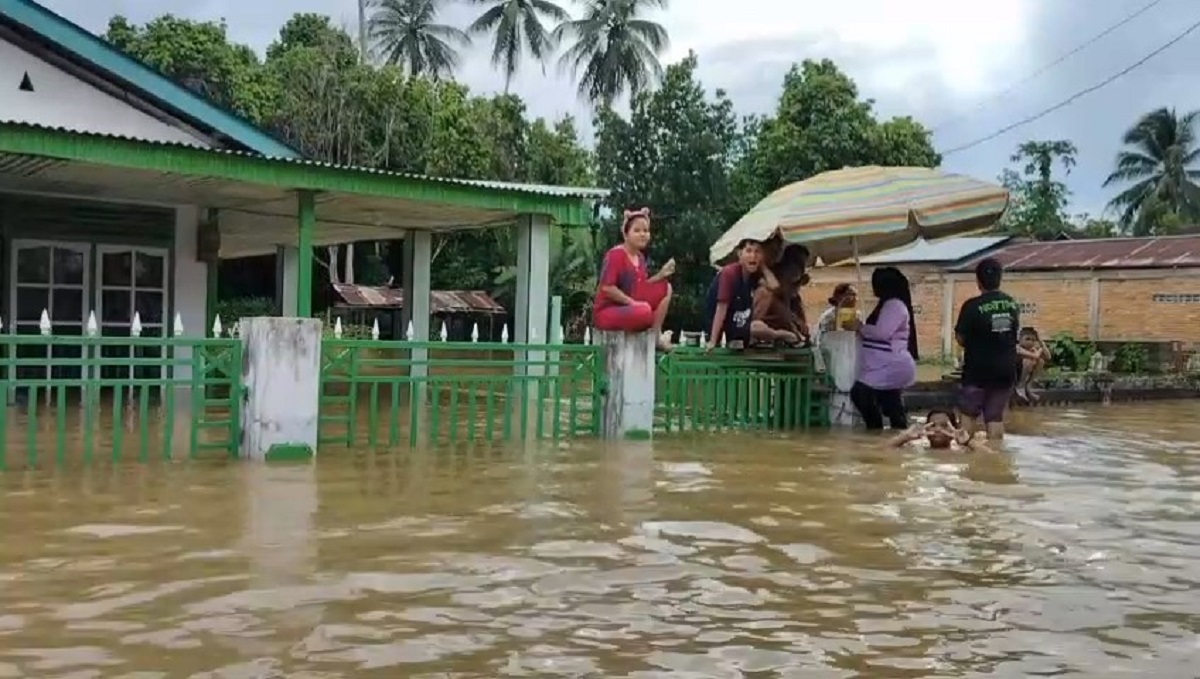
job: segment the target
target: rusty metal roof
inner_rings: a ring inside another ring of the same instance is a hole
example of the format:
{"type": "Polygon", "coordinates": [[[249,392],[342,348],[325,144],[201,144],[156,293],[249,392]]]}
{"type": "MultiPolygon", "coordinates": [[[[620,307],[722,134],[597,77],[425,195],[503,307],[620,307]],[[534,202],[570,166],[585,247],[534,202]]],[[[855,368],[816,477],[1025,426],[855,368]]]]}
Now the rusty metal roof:
{"type": "MultiPolygon", "coordinates": [[[[1010,271],[1092,269],[1143,269],[1185,267],[1200,267],[1200,234],[1163,237],[1095,239],[1045,242],[1024,242],[1007,245],[989,254],[1000,260],[1006,269],[1010,271]]],[[[955,271],[971,271],[979,258],[974,258],[970,262],[951,269],[955,271]]]]}
{"type": "MultiPolygon", "coordinates": [[[[433,290],[431,294],[431,313],[436,314],[506,314],[507,310],[488,294],[482,291],[454,290],[433,290]]],[[[403,308],[404,304],[403,292],[401,288],[347,284],[333,284],[334,290],[347,306],[357,307],[396,308],[403,308]]]]}

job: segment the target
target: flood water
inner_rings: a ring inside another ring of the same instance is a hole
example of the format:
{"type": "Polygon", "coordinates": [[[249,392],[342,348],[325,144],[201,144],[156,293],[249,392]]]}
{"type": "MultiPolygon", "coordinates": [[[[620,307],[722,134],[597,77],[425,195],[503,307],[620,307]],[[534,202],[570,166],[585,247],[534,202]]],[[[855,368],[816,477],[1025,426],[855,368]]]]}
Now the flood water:
{"type": "Polygon", "coordinates": [[[877,439],[847,433],[777,438],[717,435],[606,447],[592,443],[550,444],[503,450],[463,449],[326,455],[314,466],[148,464],[65,472],[8,472],[0,481],[0,677],[68,678],[601,677],[1196,677],[1200,644],[1200,430],[1195,402],[1018,413],[1004,453],[972,456],[884,450],[877,439]]]}

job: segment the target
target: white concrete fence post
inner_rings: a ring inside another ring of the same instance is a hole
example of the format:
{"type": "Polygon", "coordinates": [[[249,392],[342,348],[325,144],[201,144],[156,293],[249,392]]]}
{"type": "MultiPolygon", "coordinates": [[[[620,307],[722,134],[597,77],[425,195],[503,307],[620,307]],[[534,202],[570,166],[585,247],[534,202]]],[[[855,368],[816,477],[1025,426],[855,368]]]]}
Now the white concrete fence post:
{"type": "Polygon", "coordinates": [[[322,327],[321,320],[272,317],[254,317],[240,320],[240,334],[243,345],[243,384],[246,394],[242,409],[240,455],[244,459],[263,461],[310,458],[316,455],[318,438],[322,327]]]}
{"type": "Polygon", "coordinates": [[[830,423],[835,426],[852,427],[860,423],[861,419],[850,398],[849,393],[856,379],[858,368],[858,338],[855,332],[837,330],[824,333],[821,337],[820,345],[827,372],[832,379],[834,390],[830,395],[830,423]]]}
{"type": "Polygon", "coordinates": [[[658,337],[652,332],[630,333],[597,330],[594,336],[594,344],[604,348],[608,383],[604,397],[602,434],[605,439],[650,439],[653,429],[656,396],[656,349],[658,337]]]}

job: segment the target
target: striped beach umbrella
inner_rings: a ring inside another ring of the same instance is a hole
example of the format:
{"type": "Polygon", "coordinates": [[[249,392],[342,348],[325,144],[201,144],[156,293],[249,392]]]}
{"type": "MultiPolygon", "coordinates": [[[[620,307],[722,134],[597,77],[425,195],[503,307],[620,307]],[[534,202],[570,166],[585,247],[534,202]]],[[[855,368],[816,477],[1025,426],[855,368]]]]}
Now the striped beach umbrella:
{"type": "Polygon", "coordinates": [[[819,257],[826,265],[899,247],[921,238],[929,240],[975,231],[993,225],[1006,210],[1010,194],[1001,186],[962,175],[927,168],[866,166],[827,172],[776,190],[735,223],[709,250],[713,264],[730,255],[742,239],[767,240],[776,235],[789,243],[803,244],[810,251],[813,262],[819,257]]]}

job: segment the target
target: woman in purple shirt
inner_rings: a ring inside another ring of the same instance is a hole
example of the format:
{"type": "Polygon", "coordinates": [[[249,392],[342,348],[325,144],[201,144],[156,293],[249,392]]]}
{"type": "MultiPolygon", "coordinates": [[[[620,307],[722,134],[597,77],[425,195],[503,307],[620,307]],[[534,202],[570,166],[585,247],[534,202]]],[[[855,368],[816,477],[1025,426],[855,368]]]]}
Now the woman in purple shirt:
{"type": "Polygon", "coordinates": [[[908,279],[895,267],[885,267],[875,270],[871,281],[873,292],[879,302],[864,323],[854,322],[859,337],[858,378],[851,390],[850,397],[863,419],[868,430],[882,430],[885,416],[894,431],[908,428],[908,420],[903,401],[903,390],[915,384],[918,353],[916,334],[914,330],[911,294],[908,279]]]}

